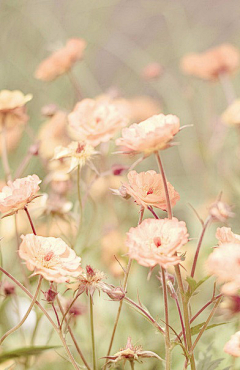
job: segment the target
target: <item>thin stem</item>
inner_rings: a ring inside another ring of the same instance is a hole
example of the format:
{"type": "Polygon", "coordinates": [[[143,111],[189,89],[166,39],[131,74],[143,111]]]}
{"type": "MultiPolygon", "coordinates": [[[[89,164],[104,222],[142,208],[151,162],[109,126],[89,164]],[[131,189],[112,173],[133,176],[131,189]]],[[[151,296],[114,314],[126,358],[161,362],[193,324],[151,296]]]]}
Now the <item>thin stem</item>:
{"type": "MultiPolygon", "coordinates": [[[[175,298],[174,297],[177,307],[178,311],[181,324],[182,330],[181,334],[183,334],[183,338],[185,347],[187,348],[187,344],[185,330],[184,323],[181,310],[178,299],[177,294],[175,298]]],[[[180,334],[178,337],[180,338],[180,334]]]]}
{"type": "Polygon", "coordinates": [[[230,105],[236,98],[236,94],[234,90],[233,85],[230,79],[228,74],[226,73],[222,73],[220,74],[219,75],[219,80],[222,86],[227,102],[230,105]]]}
{"type": "Polygon", "coordinates": [[[135,369],[134,360],[132,361],[130,361],[131,369],[132,370],[134,370],[135,369]]]}
{"type": "Polygon", "coordinates": [[[58,325],[59,328],[60,326],[60,322],[58,314],[55,307],[54,303],[52,301],[52,307],[54,311],[57,321],[58,325]]]}
{"type": "Polygon", "coordinates": [[[11,172],[8,159],[7,142],[6,133],[6,129],[4,121],[2,125],[1,136],[2,156],[2,162],[6,181],[12,180],[11,172]]]}
{"type": "Polygon", "coordinates": [[[58,332],[58,333],[64,347],[74,368],[77,370],[79,370],[79,368],[69,348],[66,342],[62,332],[61,331],[60,329],[58,332]]]}
{"type": "Polygon", "coordinates": [[[22,319],[16,326],[12,328],[4,334],[0,340],[0,344],[2,344],[5,339],[10,335],[19,329],[24,323],[27,319],[37,299],[40,289],[43,278],[44,277],[40,276],[39,279],[36,291],[34,295],[31,303],[26,313],[22,319]]]}
{"type": "Polygon", "coordinates": [[[91,334],[92,348],[93,366],[93,370],[95,370],[97,369],[96,360],[96,354],[95,343],[94,328],[94,324],[93,307],[93,300],[91,294],[90,295],[90,318],[91,334]]]}
{"type": "Polygon", "coordinates": [[[171,219],[172,217],[172,212],[170,198],[168,188],[167,181],[164,170],[160,156],[158,152],[155,152],[156,159],[159,167],[160,172],[162,176],[164,188],[166,198],[167,208],[168,218],[171,219]]]}
{"type": "Polygon", "coordinates": [[[31,217],[27,208],[27,206],[25,206],[24,209],[26,213],[30,223],[32,230],[34,235],[37,235],[36,232],[35,228],[32,221],[31,217]]]}
{"type": "Polygon", "coordinates": [[[165,321],[166,324],[165,329],[165,368],[166,370],[170,370],[171,362],[171,347],[169,325],[169,321],[168,302],[167,287],[166,283],[165,270],[162,266],[161,268],[162,278],[163,291],[164,301],[165,321]]]}
{"type": "Polygon", "coordinates": [[[77,190],[78,194],[79,210],[79,228],[78,233],[80,232],[82,221],[82,216],[83,212],[81,196],[80,182],[81,176],[80,177],[81,173],[81,169],[80,165],[78,165],[77,172],[77,190]]]}
{"type": "Polygon", "coordinates": [[[74,298],[69,306],[65,312],[63,312],[62,321],[61,319],[60,327],[62,330],[63,322],[64,322],[67,315],[77,299],[78,299],[79,295],[75,295],[77,296],[74,298]]]}
{"type": "Polygon", "coordinates": [[[25,286],[29,289],[30,287],[29,280],[26,273],[25,269],[23,265],[20,257],[18,252],[19,248],[19,237],[18,228],[17,217],[17,213],[14,214],[15,222],[15,234],[16,240],[17,252],[17,256],[21,271],[22,272],[25,286]]]}
{"type": "Polygon", "coordinates": [[[146,207],[148,208],[148,209],[153,215],[156,219],[159,219],[158,215],[157,215],[151,206],[146,207]]]}
{"type": "Polygon", "coordinates": [[[67,72],[67,74],[70,81],[76,93],[77,99],[80,100],[82,99],[82,95],[79,84],[78,83],[76,80],[76,79],[71,70],[67,72]]]}

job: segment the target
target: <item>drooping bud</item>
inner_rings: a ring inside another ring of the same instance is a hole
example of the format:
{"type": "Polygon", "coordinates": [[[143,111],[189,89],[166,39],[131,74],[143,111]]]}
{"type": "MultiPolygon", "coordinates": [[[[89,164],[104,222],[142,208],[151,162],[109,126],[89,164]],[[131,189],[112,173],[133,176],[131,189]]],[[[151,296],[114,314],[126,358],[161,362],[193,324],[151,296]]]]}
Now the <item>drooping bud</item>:
{"type": "Polygon", "coordinates": [[[118,301],[122,300],[125,296],[125,292],[124,292],[123,288],[119,287],[112,287],[104,286],[106,287],[102,288],[103,292],[104,292],[114,301],[118,301]]]}

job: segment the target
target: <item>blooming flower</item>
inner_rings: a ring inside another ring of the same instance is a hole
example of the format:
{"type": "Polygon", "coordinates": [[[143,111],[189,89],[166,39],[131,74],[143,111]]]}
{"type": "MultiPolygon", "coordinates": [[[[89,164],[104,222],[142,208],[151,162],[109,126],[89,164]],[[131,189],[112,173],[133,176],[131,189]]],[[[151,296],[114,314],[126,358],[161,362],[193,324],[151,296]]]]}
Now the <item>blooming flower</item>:
{"type": "Polygon", "coordinates": [[[127,235],[126,245],[129,249],[129,257],[136,260],[141,265],[148,267],[153,267],[158,264],[165,268],[169,266],[179,264],[181,260],[179,256],[175,254],[182,246],[188,242],[188,234],[185,222],[180,221],[176,218],[170,219],[165,219],[145,219],[139,226],[130,229],[127,235]]]}
{"type": "Polygon", "coordinates": [[[227,109],[225,110],[221,116],[223,122],[227,125],[232,126],[236,126],[240,125],[240,99],[236,99],[233,103],[229,105],[227,109]]]}
{"type": "Polygon", "coordinates": [[[236,234],[233,233],[231,229],[232,228],[222,227],[220,228],[218,228],[216,232],[216,237],[218,240],[218,244],[230,243],[235,244],[240,244],[240,235],[236,234]]]}
{"type": "Polygon", "coordinates": [[[224,351],[232,356],[236,357],[240,357],[240,331],[237,331],[232,337],[231,335],[231,339],[226,343],[224,347],[224,351]]]}
{"type": "Polygon", "coordinates": [[[122,130],[122,137],[117,139],[116,142],[117,145],[122,146],[127,153],[142,152],[147,156],[156,151],[165,149],[171,146],[171,142],[174,137],[178,132],[180,128],[180,123],[178,117],[173,115],[166,115],[160,114],[151,117],[148,119],[138,124],[133,124],[128,127],[122,130]]]}
{"type": "Polygon", "coordinates": [[[77,60],[81,60],[83,56],[83,52],[86,46],[86,41],[80,38],[74,39],[69,39],[64,47],[56,51],[49,57],[42,61],[38,67],[35,73],[35,77],[40,80],[45,81],[51,81],[70,70],[77,60]]]}
{"type": "Polygon", "coordinates": [[[36,194],[40,188],[38,185],[42,182],[37,175],[31,175],[33,176],[28,176],[24,178],[17,179],[14,181],[8,181],[7,186],[4,186],[0,194],[0,212],[4,213],[11,212],[6,215],[10,215],[22,209],[35,198],[36,198],[36,194]]]}
{"type": "Polygon", "coordinates": [[[202,53],[196,54],[195,53],[189,54],[184,57],[181,62],[181,68],[184,73],[198,77],[207,80],[216,80],[220,74],[225,74],[223,73],[231,74],[238,69],[240,61],[240,54],[238,50],[232,45],[228,44],[223,44],[219,46],[208,50],[202,53]]]}
{"type": "Polygon", "coordinates": [[[162,66],[158,63],[156,62],[152,62],[154,63],[149,63],[149,64],[145,66],[142,72],[142,77],[147,80],[157,79],[161,74],[162,74],[163,70],[162,66]]]}
{"type": "Polygon", "coordinates": [[[33,98],[31,94],[24,95],[21,91],[16,90],[12,91],[6,90],[2,90],[0,93],[0,126],[4,124],[7,127],[11,127],[17,124],[21,124],[25,123],[28,119],[25,110],[25,104],[33,98]]]}
{"type": "Polygon", "coordinates": [[[33,275],[42,275],[47,280],[59,283],[68,281],[70,277],[77,277],[81,271],[80,264],[81,258],[77,256],[75,252],[60,238],[37,236],[33,234],[21,235],[22,242],[19,248],[19,256],[26,261],[26,266],[30,271],[34,271],[33,275]]]}
{"type": "MultiPolygon", "coordinates": [[[[123,185],[126,190],[127,194],[131,195],[135,199],[136,203],[146,208],[150,206],[156,207],[166,211],[167,208],[166,199],[163,182],[161,174],[157,174],[154,170],[150,170],[146,172],[137,173],[136,171],[129,171],[128,176],[129,184],[124,183],[123,185]]],[[[179,194],[175,191],[172,185],[168,182],[168,188],[170,199],[171,204],[173,207],[180,198],[179,194]]]]}
{"type": "Polygon", "coordinates": [[[82,167],[85,165],[86,161],[90,160],[91,156],[97,153],[91,145],[86,142],[82,141],[80,142],[72,142],[66,147],[59,146],[55,148],[54,155],[53,159],[58,159],[71,158],[71,160],[70,167],[68,172],[70,172],[79,166],[82,167]]]}
{"type": "Polygon", "coordinates": [[[110,140],[119,129],[127,125],[127,119],[123,116],[121,114],[115,106],[105,101],[101,101],[90,99],[85,99],[78,103],[77,103],[72,113],[70,113],[68,117],[69,121],[69,125],[70,135],[76,140],[85,140],[89,142],[92,146],[96,146],[102,142],[106,142],[110,140]]]}

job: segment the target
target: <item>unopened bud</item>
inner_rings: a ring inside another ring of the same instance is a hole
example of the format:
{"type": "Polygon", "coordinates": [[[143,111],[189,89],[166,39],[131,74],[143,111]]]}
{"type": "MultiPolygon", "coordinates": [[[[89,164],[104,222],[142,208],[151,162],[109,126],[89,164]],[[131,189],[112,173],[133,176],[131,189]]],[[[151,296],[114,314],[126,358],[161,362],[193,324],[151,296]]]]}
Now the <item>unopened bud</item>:
{"type": "Polygon", "coordinates": [[[214,221],[225,222],[229,217],[233,217],[234,215],[235,214],[231,211],[231,207],[227,204],[221,201],[217,201],[217,202],[212,204],[209,209],[209,213],[212,218],[214,221]]]}
{"type": "Polygon", "coordinates": [[[15,294],[15,286],[9,282],[7,281],[5,281],[2,286],[3,290],[5,296],[9,296],[15,294]]]}
{"type": "Polygon", "coordinates": [[[120,301],[125,297],[125,293],[123,289],[124,288],[118,287],[114,288],[103,288],[102,290],[114,301],[120,301]]]}
{"type": "Polygon", "coordinates": [[[39,143],[34,143],[36,144],[31,145],[29,149],[29,153],[34,156],[37,156],[39,153],[39,145],[40,147],[39,143]]]}
{"type": "Polygon", "coordinates": [[[114,195],[116,195],[120,196],[125,199],[129,199],[130,197],[130,196],[127,191],[126,187],[123,185],[118,189],[111,189],[114,195]]]}
{"type": "Polygon", "coordinates": [[[43,292],[44,295],[47,302],[49,303],[53,303],[58,293],[58,291],[57,293],[54,289],[53,291],[51,288],[45,292],[43,292]]]}
{"type": "Polygon", "coordinates": [[[113,174],[113,175],[118,176],[120,176],[122,173],[123,172],[127,170],[128,168],[127,166],[115,164],[116,165],[113,165],[111,169],[113,174]]]}

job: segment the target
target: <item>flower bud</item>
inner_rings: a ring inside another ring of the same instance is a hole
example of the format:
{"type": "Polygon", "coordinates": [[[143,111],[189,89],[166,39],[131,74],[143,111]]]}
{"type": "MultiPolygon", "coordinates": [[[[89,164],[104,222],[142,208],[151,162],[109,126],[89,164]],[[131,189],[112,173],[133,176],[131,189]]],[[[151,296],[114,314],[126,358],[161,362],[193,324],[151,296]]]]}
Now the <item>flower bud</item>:
{"type": "Polygon", "coordinates": [[[225,222],[229,217],[233,217],[235,213],[231,212],[231,207],[227,204],[221,201],[217,201],[211,205],[209,209],[209,213],[213,220],[216,221],[221,222],[225,222]]]}
{"type": "Polygon", "coordinates": [[[118,301],[122,300],[125,296],[125,293],[123,289],[124,288],[118,287],[110,289],[108,289],[104,288],[103,291],[114,301],[118,301]]]}
{"type": "Polygon", "coordinates": [[[54,290],[50,288],[50,289],[45,292],[43,292],[43,293],[45,297],[47,302],[49,303],[53,303],[58,293],[59,292],[57,292],[54,290]]]}
{"type": "Polygon", "coordinates": [[[11,282],[5,281],[2,286],[3,292],[5,296],[9,296],[15,294],[15,287],[11,282]]]}

